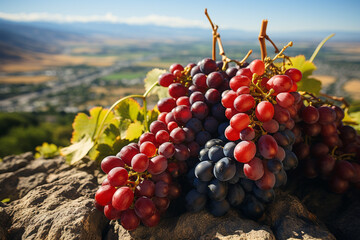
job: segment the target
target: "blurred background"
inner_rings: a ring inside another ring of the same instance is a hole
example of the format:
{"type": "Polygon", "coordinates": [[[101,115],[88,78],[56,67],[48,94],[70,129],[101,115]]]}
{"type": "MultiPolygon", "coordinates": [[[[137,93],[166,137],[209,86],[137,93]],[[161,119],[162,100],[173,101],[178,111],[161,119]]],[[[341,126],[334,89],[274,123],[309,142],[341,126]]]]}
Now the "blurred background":
{"type": "MultiPolygon", "coordinates": [[[[153,0],[149,1],[124,1],[114,0],[92,1],[5,0],[0,2],[0,158],[8,155],[31,151],[44,142],[54,143],[58,146],[67,146],[71,137],[72,128],[71,124],[77,112],[86,112],[94,106],[110,107],[117,99],[129,94],[140,94],[144,92],[143,81],[148,71],[154,68],[166,69],[173,63],[189,64],[211,56],[212,29],[203,11],[206,7],[215,25],[219,25],[219,30],[227,56],[232,59],[242,59],[249,50],[254,50],[249,60],[260,57],[258,38],[262,19],[269,19],[267,33],[279,48],[293,40],[294,46],[286,50],[286,55],[293,56],[303,54],[308,59],[322,39],[332,33],[337,34],[328,41],[319,53],[314,62],[318,68],[315,72],[316,78],[322,81],[323,93],[346,97],[356,110],[360,99],[360,28],[359,1],[346,0],[342,1],[278,1],[229,1],[223,2],[206,0],[173,2],[153,0]]],[[[274,56],[273,47],[268,43],[268,55],[274,56]]]]}

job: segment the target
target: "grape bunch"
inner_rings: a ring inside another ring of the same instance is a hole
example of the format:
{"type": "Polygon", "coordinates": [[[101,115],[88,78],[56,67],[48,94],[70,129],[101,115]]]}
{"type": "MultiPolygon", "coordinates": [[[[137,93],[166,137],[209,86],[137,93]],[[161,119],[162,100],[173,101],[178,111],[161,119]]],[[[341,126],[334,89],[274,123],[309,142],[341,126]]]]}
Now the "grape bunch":
{"type": "Polygon", "coordinates": [[[360,187],[360,164],[359,160],[360,148],[360,137],[352,126],[343,125],[344,111],[336,105],[326,103],[320,99],[313,96],[309,97],[304,97],[304,102],[309,103],[306,107],[303,103],[299,110],[297,123],[294,129],[296,137],[296,142],[294,149],[301,163],[304,175],[309,178],[314,178],[318,177],[327,181],[331,190],[336,193],[344,193],[352,185],[360,187]]]}
{"type": "Polygon", "coordinates": [[[296,92],[297,86],[296,82],[301,81],[302,75],[300,71],[293,68],[282,73],[280,69],[272,68],[266,69],[263,60],[254,60],[248,66],[240,68],[229,68],[225,71],[230,79],[229,88],[222,93],[221,103],[225,109],[225,115],[228,120],[220,125],[218,129],[218,139],[212,139],[208,141],[200,152],[198,164],[189,172],[188,176],[193,188],[186,196],[188,210],[199,211],[208,206],[209,211],[216,216],[223,215],[232,207],[242,210],[247,216],[256,219],[261,217],[265,209],[265,205],[273,200],[275,196],[273,188],[285,185],[287,178],[286,171],[296,168],[298,162],[297,157],[292,151],[292,147],[295,142],[295,136],[292,130],[295,125],[294,118],[301,101],[301,95],[296,92]]]}

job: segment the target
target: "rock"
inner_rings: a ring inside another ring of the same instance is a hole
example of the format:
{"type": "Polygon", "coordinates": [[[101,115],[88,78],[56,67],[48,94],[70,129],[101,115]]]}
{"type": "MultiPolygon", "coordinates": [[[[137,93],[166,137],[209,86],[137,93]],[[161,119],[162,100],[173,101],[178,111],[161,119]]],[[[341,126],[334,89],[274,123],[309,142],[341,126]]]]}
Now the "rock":
{"type": "Polygon", "coordinates": [[[268,223],[271,227],[275,233],[276,239],[290,239],[288,238],[297,239],[336,239],[329,231],[326,227],[315,215],[308,211],[304,205],[295,197],[280,191],[276,191],[276,197],[275,201],[268,206],[267,219],[268,223]]]}
{"type": "Polygon", "coordinates": [[[136,230],[129,232],[124,229],[117,221],[111,221],[111,226],[110,230],[105,238],[106,240],[115,239],[150,239],[148,240],[157,239],[199,239],[203,240],[212,239],[222,239],[226,240],[239,239],[266,239],[270,240],[275,239],[275,237],[269,226],[263,225],[251,220],[241,217],[235,210],[231,210],[224,217],[215,217],[205,211],[203,211],[196,213],[185,213],[180,216],[161,220],[157,226],[150,228],[139,226],[136,230]]]}
{"type": "MultiPolygon", "coordinates": [[[[94,195],[98,187],[97,178],[85,171],[74,168],[66,164],[63,158],[60,157],[55,159],[37,159],[29,160],[25,166],[16,167],[19,162],[16,158],[12,165],[8,162],[4,163],[12,169],[17,169],[13,172],[7,172],[0,174],[0,182],[3,183],[0,187],[1,196],[10,197],[11,201],[9,204],[3,204],[3,208],[0,208],[0,215],[1,219],[8,218],[1,226],[5,226],[8,239],[102,239],[102,231],[106,226],[108,222],[102,213],[95,209],[94,204],[94,195]],[[14,186],[12,194],[9,186],[14,186]],[[4,218],[1,216],[5,214],[4,218]]],[[[0,237],[2,232],[0,227],[0,237]]]]}

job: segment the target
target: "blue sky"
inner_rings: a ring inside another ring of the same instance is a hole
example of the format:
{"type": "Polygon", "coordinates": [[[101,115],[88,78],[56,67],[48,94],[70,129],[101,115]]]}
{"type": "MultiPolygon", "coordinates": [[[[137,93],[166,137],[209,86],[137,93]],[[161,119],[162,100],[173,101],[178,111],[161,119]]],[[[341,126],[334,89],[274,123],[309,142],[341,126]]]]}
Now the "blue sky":
{"type": "Polygon", "coordinates": [[[328,0],[272,1],[268,0],[226,1],[197,0],[189,1],[185,0],[179,1],[165,1],[153,0],[147,1],[139,0],[135,1],[109,0],[63,0],[59,1],[43,0],[1,0],[0,5],[0,17],[14,20],[68,21],[94,21],[101,20],[134,24],[140,24],[149,23],[174,27],[187,26],[210,27],[204,14],[204,9],[207,8],[213,21],[223,29],[228,28],[255,31],[259,30],[262,19],[269,19],[268,31],[297,31],[301,30],[328,31],[353,31],[360,32],[360,1],[354,0],[328,0]]]}

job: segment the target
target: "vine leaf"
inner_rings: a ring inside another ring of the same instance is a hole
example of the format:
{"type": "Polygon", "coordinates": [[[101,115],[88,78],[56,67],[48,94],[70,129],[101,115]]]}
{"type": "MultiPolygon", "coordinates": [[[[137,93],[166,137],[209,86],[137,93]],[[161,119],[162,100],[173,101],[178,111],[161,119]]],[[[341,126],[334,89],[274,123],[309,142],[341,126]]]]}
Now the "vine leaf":
{"type": "Polygon", "coordinates": [[[116,112],[118,116],[119,116],[123,119],[128,119],[132,121],[134,121],[138,119],[139,111],[140,113],[141,109],[140,105],[136,100],[132,98],[128,98],[120,103],[119,104],[115,109],[116,112]]]}
{"type": "MultiPolygon", "coordinates": [[[[160,75],[167,72],[168,71],[156,68],[147,73],[146,77],[144,80],[145,87],[145,91],[146,91],[156,82],[157,82],[160,75]]],[[[148,96],[155,94],[157,94],[158,98],[160,99],[164,98],[169,97],[168,90],[169,89],[160,86],[156,86],[151,92],[148,96]]]]}
{"type": "MultiPolygon", "coordinates": [[[[88,154],[88,153],[95,145],[93,138],[98,135],[101,130],[99,127],[107,112],[107,110],[100,107],[96,107],[89,110],[90,117],[84,113],[79,113],[75,118],[73,124],[73,132],[71,140],[72,145],[61,149],[61,155],[65,156],[67,161],[72,164],[80,160],[88,154]]],[[[105,127],[114,119],[114,115],[111,111],[105,122],[105,127]]]]}
{"type": "Polygon", "coordinates": [[[78,161],[79,161],[84,157],[86,156],[89,151],[93,148],[95,144],[92,140],[90,136],[84,136],[80,141],[76,142],[69,146],[61,149],[61,154],[66,157],[67,162],[71,163],[69,164],[73,164],[78,161]]]}
{"type": "Polygon", "coordinates": [[[144,127],[142,123],[138,121],[131,123],[128,127],[127,131],[126,132],[126,136],[125,138],[130,141],[131,141],[140,137],[144,130],[144,127]]]}
{"type": "Polygon", "coordinates": [[[316,69],[317,69],[315,65],[311,62],[307,60],[306,59],[304,55],[299,55],[294,57],[290,57],[291,63],[293,64],[286,65],[286,68],[295,68],[299,69],[302,73],[303,76],[301,81],[297,83],[299,91],[303,91],[310,92],[316,95],[318,95],[321,89],[321,82],[318,80],[312,77],[311,76],[316,69]]]}

